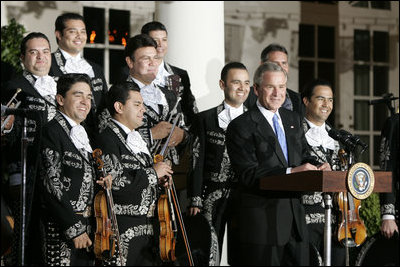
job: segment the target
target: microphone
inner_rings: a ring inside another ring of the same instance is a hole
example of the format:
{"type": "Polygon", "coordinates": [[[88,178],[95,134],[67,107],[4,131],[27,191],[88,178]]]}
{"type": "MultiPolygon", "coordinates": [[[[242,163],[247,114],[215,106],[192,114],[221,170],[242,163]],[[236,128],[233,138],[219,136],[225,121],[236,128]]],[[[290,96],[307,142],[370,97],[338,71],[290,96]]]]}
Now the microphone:
{"type": "Polygon", "coordinates": [[[389,101],[400,99],[397,97],[393,97],[389,98],[386,98],[374,100],[370,100],[369,103],[369,105],[373,105],[377,104],[391,102],[389,101]]]}
{"type": "Polygon", "coordinates": [[[383,103],[390,103],[390,101],[396,100],[400,98],[398,97],[391,97],[394,95],[391,93],[387,93],[383,95],[382,94],[382,99],[371,100],[367,102],[369,102],[369,105],[373,105],[383,103]]]}
{"type": "Polygon", "coordinates": [[[355,135],[352,135],[348,132],[344,130],[340,130],[339,132],[343,132],[343,134],[345,134],[349,135],[349,137],[352,141],[353,142],[357,145],[360,145],[363,149],[364,150],[368,148],[368,146],[365,142],[361,140],[359,136],[355,135]]]}
{"type": "Polygon", "coordinates": [[[38,110],[19,108],[8,108],[5,105],[1,104],[1,116],[16,115],[25,117],[29,117],[29,116],[34,114],[34,113],[38,112],[38,110]]]}
{"type": "Polygon", "coordinates": [[[338,131],[332,128],[333,129],[329,130],[328,135],[334,139],[342,143],[347,147],[353,150],[354,149],[356,145],[351,139],[351,134],[345,131],[338,131]]]}
{"type": "Polygon", "coordinates": [[[360,139],[360,137],[356,135],[352,135],[348,132],[342,129],[338,132],[344,135],[347,135],[355,145],[359,145],[364,149],[362,150],[366,150],[368,147],[368,145],[360,139]]]}

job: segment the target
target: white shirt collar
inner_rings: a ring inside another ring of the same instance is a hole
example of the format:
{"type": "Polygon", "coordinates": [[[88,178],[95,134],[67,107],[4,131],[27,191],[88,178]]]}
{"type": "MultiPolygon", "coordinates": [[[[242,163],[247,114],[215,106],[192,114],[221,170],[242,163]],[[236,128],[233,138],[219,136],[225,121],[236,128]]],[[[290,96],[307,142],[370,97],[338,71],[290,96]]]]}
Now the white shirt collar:
{"type": "Polygon", "coordinates": [[[132,76],[130,74],[130,78],[137,84],[140,89],[141,89],[146,86],[146,85],[138,80],[132,76]]]}
{"type": "Polygon", "coordinates": [[[76,122],[64,113],[60,111],[60,112],[69,123],[72,127],[76,126],[77,124],[76,122]]]}
{"type": "Polygon", "coordinates": [[[131,131],[129,128],[120,122],[113,118],[110,119],[123,129],[126,134],[129,134],[131,131]]]}
{"type": "Polygon", "coordinates": [[[158,72],[154,81],[154,83],[155,83],[163,87],[166,86],[167,77],[171,75],[166,69],[165,67],[164,60],[162,60],[162,61],[158,68],[158,72]]]}
{"type": "Polygon", "coordinates": [[[60,48],[59,48],[62,54],[66,60],[71,59],[69,58],[79,59],[84,58],[81,55],[81,53],[77,54],[79,55],[73,56],[64,50],[60,48]]]}
{"type": "Polygon", "coordinates": [[[239,110],[243,111],[243,104],[242,104],[237,108],[234,107],[230,105],[224,100],[223,102],[224,104],[224,108],[226,109],[230,109],[239,110]]]}
{"type": "Polygon", "coordinates": [[[283,132],[285,132],[280,114],[278,109],[275,113],[269,110],[262,106],[257,99],[256,104],[262,114],[266,119],[274,131],[275,131],[275,129],[273,125],[273,116],[276,114],[278,118],[278,122],[283,132]]]}
{"type": "Polygon", "coordinates": [[[325,122],[320,126],[317,125],[313,123],[306,118],[305,119],[306,121],[310,127],[311,128],[321,128],[319,129],[327,131],[326,130],[326,126],[325,122]]]}

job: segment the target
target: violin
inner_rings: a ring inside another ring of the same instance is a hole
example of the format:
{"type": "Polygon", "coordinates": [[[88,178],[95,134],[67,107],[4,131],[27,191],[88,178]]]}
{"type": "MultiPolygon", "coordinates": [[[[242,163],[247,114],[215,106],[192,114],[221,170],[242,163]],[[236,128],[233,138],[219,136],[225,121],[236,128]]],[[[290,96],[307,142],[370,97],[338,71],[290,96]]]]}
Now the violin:
{"type": "Polygon", "coordinates": [[[339,209],[341,213],[341,221],[338,228],[337,235],[339,242],[350,247],[357,247],[365,241],[367,236],[365,224],[362,220],[359,215],[359,210],[361,206],[361,200],[354,198],[348,193],[340,192],[337,196],[337,202],[339,209]]]}
{"type": "MultiPolygon", "coordinates": [[[[365,241],[367,236],[366,232],[366,228],[364,223],[359,215],[359,210],[361,206],[361,200],[355,198],[348,192],[341,192],[336,195],[335,199],[341,214],[341,219],[337,231],[337,235],[338,241],[348,248],[349,247],[355,247],[361,245],[365,241]]],[[[347,154],[344,149],[339,149],[338,154],[341,168],[342,172],[348,170],[348,165],[347,154]]]]}
{"type": "Polygon", "coordinates": [[[160,226],[160,235],[159,240],[160,256],[162,261],[172,261],[172,262],[176,260],[175,253],[175,249],[177,234],[177,229],[175,217],[170,196],[170,189],[166,187],[165,193],[161,195],[158,201],[157,205],[158,215],[160,226]]]}
{"type": "MultiPolygon", "coordinates": [[[[184,241],[189,261],[189,265],[193,267],[193,260],[189,243],[183,221],[181,212],[178,200],[177,202],[176,192],[173,180],[171,179],[167,188],[165,188],[165,192],[160,197],[157,204],[160,227],[159,247],[160,251],[160,257],[162,261],[176,261],[175,248],[177,236],[177,225],[175,217],[175,209],[178,218],[184,241]]],[[[180,112],[174,120],[171,131],[160,153],[154,156],[154,163],[162,162],[167,152],[167,146],[172,135],[174,129],[180,117],[181,113],[180,112]]]]}
{"type": "MultiPolygon", "coordinates": [[[[120,250],[120,239],[117,221],[114,209],[114,205],[111,190],[107,185],[104,190],[103,188],[96,194],[94,202],[94,209],[96,221],[96,230],[94,242],[94,252],[97,259],[104,260],[110,260],[114,255],[116,242],[120,250]]],[[[100,177],[104,177],[106,176],[103,168],[104,164],[100,157],[103,152],[99,149],[95,149],[92,155],[100,177]]],[[[122,265],[122,255],[119,253],[121,263],[122,265]]]]}

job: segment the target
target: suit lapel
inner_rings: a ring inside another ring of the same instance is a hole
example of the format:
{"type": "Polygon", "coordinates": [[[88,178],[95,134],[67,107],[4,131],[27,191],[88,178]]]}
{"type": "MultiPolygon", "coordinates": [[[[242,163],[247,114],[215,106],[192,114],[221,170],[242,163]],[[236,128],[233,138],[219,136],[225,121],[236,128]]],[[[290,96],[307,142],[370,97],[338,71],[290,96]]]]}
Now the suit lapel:
{"type": "Polygon", "coordinates": [[[281,148],[279,142],[275,133],[271,126],[258,108],[257,106],[250,111],[248,112],[252,112],[251,115],[252,119],[257,125],[257,130],[259,133],[259,135],[263,137],[270,145],[274,150],[275,153],[284,166],[287,166],[288,164],[286,161],[285,157],[281,148]]]}

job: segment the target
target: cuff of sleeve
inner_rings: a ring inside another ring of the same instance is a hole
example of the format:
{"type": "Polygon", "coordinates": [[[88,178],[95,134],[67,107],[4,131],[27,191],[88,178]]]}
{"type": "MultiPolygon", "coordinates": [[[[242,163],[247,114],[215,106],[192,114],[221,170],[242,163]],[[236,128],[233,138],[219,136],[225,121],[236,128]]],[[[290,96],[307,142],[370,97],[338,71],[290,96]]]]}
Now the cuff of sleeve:
{"type": "Polygon", "coordinates": [[[64,233],[67,239],[72,239],[86,232],[86,225],[85,225],[80,221],[76,222],[78,223],[73,224],[75,225],[69,227],[64,233]]]}
{"type": "Polygon", "coordinates": [[[286,169],[286,174],[290,174],[292,169],[291,167],[286,169]]]}
{"type": "Polygon", "coordinates": [[[395,216],[391,215],[386,215],[388,214],[382,216],[382,220],[395,220],[395,216]]]}
{"type": "Polygon", "coordinates": [[[202,208],[203,206],[201,197],[197,196],[196,197],[192,197],[190,200],[190,206],[193,207],[202,208]]]}
{"type": "Polygon", "coordinates": [[[14,124],[12,124],[10,129],[4,129],[3,132],[4,134],[8,134],[9,133],[13,130],[14,124]]]}

